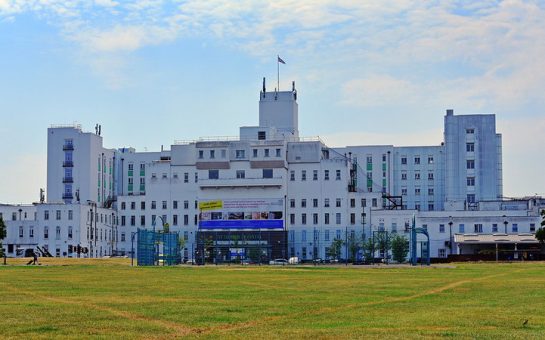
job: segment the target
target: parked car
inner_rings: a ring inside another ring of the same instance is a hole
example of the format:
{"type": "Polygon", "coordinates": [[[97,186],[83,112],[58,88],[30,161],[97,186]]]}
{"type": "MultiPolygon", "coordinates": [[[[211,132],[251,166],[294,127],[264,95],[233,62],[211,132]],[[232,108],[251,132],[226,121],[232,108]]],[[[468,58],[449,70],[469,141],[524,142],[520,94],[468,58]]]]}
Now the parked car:
{"type": "Polygon", "coordinates": [[[269,262],[270,265],[286,265],[288,264],[288,260],[284,259],[274,259],[269,262]]]}
{"type": "Polygon", "coordinates": [[[297,257],[291,257],[290,259],[289,257],[288,263],[291,265],[295,265],[300,264],[300,259],[297,257]]]}

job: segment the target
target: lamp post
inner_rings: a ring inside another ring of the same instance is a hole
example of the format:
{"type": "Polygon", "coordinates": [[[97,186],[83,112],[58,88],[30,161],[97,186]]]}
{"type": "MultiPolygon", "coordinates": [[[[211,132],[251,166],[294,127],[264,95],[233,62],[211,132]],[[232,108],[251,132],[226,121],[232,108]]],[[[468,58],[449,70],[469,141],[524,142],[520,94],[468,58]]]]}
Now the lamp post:
{"type": "Polygon", "coordinates": [[[503,217],[504,221],[503,224],[504,222],[504,233],[507,234],[507,226],[508,222],[506,218],[506,215],[501,216],[503,217]]]}
{"type": "Polygon", "coordinates": [[[453,242],[452,235],[452,224],[453,226],[452,216],[449,216],[449,223],[448,221],[449,229],[449,251],[452,256],[452,246],[453,242]]]}

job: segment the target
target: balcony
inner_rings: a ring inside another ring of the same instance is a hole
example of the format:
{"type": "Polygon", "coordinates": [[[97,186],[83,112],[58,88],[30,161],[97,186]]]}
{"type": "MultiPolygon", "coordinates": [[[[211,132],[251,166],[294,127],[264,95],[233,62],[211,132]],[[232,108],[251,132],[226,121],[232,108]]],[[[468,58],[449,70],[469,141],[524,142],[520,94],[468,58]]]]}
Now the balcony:
{"type": "Polygon", "coordinates": [[[73,194],[71,193],[65,193],[62,195],[62,199],[65,200],[69,199],[73,199],[73,194]]]}
{"type": "Polygon", "coordinates": [[[64,144],[63,147],[63,151],[73,151],[74,149],[74,148],[73,144],[64,144]]]}
{"type": "Polygon", "coordinates": [[[63,177],[63,178],[62,182],[65,183],[73,183],[73,177],[69,176],[71,177],[63,177]]]}
{"type": "Polygon", "coordinates": [[[63,163],[63,167],[73,167],[74,165],[73,166],[73,161],[64,161],[63,163]]]}
{"type": "Polygon", "coordinates": [[[201,189],[212,188],[244,188],[257,187],[255,188],[275,187],[280,188],[285,184],[283,177],[275,177],[271,178],[230,178],[208,179],[199,179],[198,183],[201,189]]]}

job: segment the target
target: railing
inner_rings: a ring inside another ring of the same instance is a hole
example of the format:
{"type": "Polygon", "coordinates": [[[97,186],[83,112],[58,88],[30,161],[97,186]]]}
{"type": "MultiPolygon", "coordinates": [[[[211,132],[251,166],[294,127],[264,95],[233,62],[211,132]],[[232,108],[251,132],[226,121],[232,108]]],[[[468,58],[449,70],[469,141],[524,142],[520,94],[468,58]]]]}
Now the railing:
{"type": "Polygon", "coordinates": [[[325,144],[320,138],[319,136],[302,137],[286,136],[283,138],[273,139],[259,140],[253,137],[249,138],[241,138],[237,136],[213,136],[209,137],[202,137],[198,139],[194,140],[174,140],[174,145],[185,145],[200,142],[230,142],[245,141],[259,143],[264,143],[276,141],[281,141],[286,140],[289,142],[305,142],[318,141],[325,144]]]}
{"type": "Polygon", "coordinates": [[[63,163],[63,167],[73,167],[73,161],[64,161],[63,163]]]}
{"type": "Polygon", "coordinates": [[[65,183],[73,183],[73,177],[63,177],[63,178],[62,182],[65,183]]]}
{"type": "Polygon", "coordinates": [[[62,195],[62,199],[73,199],[73,194],[71,193],[65,193],[62,195]]]}
{"type": "Polygon", "coordinates": [[[81,131],[82,126],[81,125],[81,124],[74,123],[72,124],[54,124],[50,125],[50,128],[73,128],[81,131]]]}
{"type": "Polygon", "coordinates": [[[63,147],[63,151],[69,151],[74,150],[74,148],[73,144],[64,144],[63,147]]]}

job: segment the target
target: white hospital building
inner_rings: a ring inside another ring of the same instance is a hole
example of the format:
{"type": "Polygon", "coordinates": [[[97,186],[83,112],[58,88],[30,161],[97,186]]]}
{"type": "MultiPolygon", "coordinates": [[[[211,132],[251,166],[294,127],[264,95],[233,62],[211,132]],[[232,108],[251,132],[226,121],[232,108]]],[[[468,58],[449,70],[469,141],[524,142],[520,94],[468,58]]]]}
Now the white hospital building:
{"type": "MultiPolygon", "coordinates": [[[[267,91],[264,83],[259,100],[259,126],[242,126],[238,137],[174,142],[168,151],[140,152],[130,147],[104,148],[99,125],[93,133],[83,131],[80,126],[53,126],[48,129],[47,182],[46,201],[28,205],[0,205],[0,213],[8,227],[8,235],[3,243],[8,256],[16,256],[18,250],[39,247],[55,256],[94,257],[131,254],[136,229],[161,229],[165,222],[185,240],[183,258],[188,259],[204,256],[205,248],[214,247],[213,261],[227,261],[234,256],[245,257],[256,247],[267,258],[285,258],[296,256],[304,260],[328,259],[328,249],[334,239],[367,238],[384,231],[407,236],[414,215],[417,225],[428,230],[431,256],[436,259],[446,258],[450,255],[485,256],[497,248],[502,259],[537,258],[541,252],[533,234],[540,225],[539,211],[545,202],[541,197],[504,199],[502,184],[502,140],[493,114],[458,115],[447,109],[444,119],[444,141],[432,146],[363,145],[331,148],[318,138],[306,138],[299,135],[297,92],[294,83],[291,91],[267,91]]],[[[340,254],[343,260],[348,252],[345,246],[340,254]]]]}

